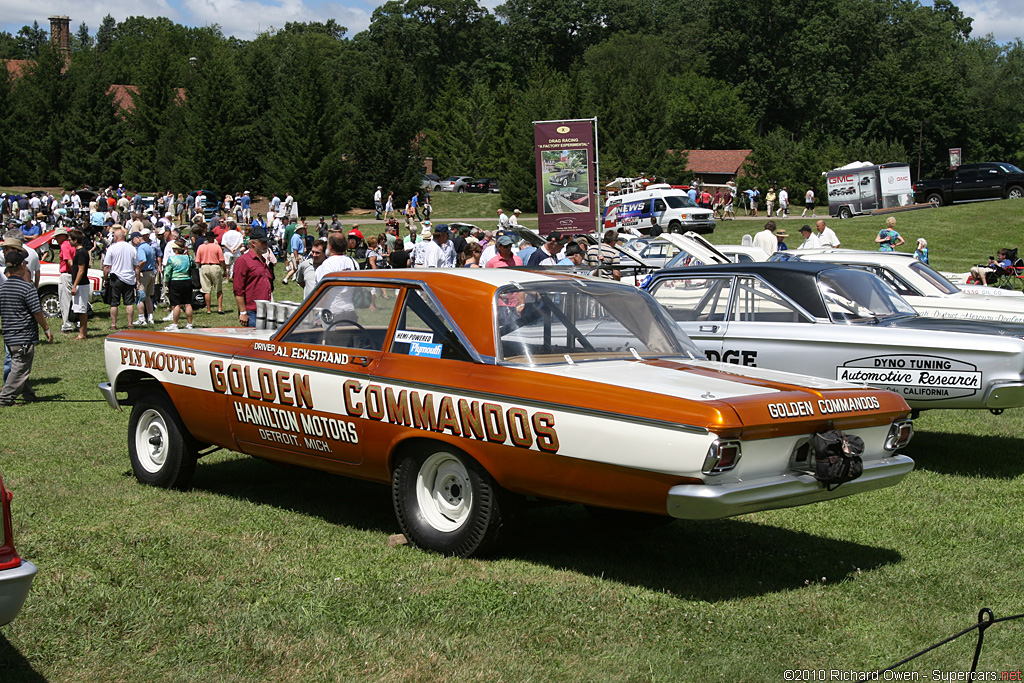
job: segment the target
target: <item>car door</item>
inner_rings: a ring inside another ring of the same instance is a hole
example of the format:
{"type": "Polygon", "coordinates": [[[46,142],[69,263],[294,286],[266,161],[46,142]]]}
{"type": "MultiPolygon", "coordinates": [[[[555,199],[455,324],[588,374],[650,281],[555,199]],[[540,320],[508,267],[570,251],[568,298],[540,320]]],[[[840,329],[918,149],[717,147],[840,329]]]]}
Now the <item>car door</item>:
{"type": "Polygon", "coordinates": [[[815,360],[816,337],[820,327],[802,308],[769,284],[754,276],[741,276],[736,279],[729,315],[728,325],[721,352],[723,361],[753,366],[810,374],[818,374],[808,369],[815,360]]]}
{"type": "Polygon", "coordinates": [[[974,198],[979,199],[985,199],[1002,198],[1004,192],[1005,178],[1005,173],[997,164],[982,164],[978,170],[978,177],[976,181],[976,194],[974,198]]]}
{"type": "Polygon", "coordinates": [[[669,314],[708,358],[714,360],[723,360],[723,343],[727,336],[730,299],[733,291],[735,278],[729,275],[717,276],[681,276],[661,278],[651,288],[650,293],[667,310],[669,314]]]}
{"type": "Polygon", "coordinates": [[[270,341],[255,341],[246,350],[236,354],[224,374],[234,396],[227,409],[227,426],[232,430],[241,450],[252,455],[301,464],[311,458],[334,460],[349,466],[361,463],[371,423],[354,416],[350,397],[352,382],[363,385],[375,370],[383,354],[401,289],[397,286],[338,281],[319,288],[313,301],[291,319],[270,341]]]}
{"type": "Polygon", "coordinates": [[[959,201],[969,200],[978,198],[979,191],[977,185],[979,178],[978,169],[974,168],[960,168],[956,173],[953,179],[952,188],[952,201],[959,201]]]}

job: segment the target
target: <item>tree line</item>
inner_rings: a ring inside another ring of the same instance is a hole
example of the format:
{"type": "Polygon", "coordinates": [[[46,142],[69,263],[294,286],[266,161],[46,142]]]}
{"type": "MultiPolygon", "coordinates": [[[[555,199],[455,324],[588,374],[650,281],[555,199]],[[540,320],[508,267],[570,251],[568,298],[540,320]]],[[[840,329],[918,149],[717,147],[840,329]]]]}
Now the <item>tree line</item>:
{"type": "Polygon", "coordinates": [[[473,0],[392,0],[375,9],[368,29],[352,36],[338,23],[291,23],[247,41],[224,36],[217,27],[189,28],[163,18],[104,19],[94,34],[83,24],[72,34],[69,65],[38,25],[0,36],[0,58],[32,60],[27,70],[0,83],[0,183],[68,186],[117,184],[148,190],[201,187],[221,192],[291,192],[315,213],[368,205],[378,183],[405,197],[418,188],[424,157],[432,157],[435,173],[499,177],[507,208],[536,208],[532,120],[598,117],[602,178],[647,173],[678,183],[689,179],[681,149],[753,149],[746,181],[823,189],[821,171],[856,160],[921,164],[922,175],[937,173],[948,163],[947,147],[962,147],[965,161],[1024,161],[1024,44],[972,36],[971,20],[948,0],[929,6],[904,0],[510,0],[491,13],[473,0]],[[133,85],[130,107],[115,106],[113,85],[133,85]]]}

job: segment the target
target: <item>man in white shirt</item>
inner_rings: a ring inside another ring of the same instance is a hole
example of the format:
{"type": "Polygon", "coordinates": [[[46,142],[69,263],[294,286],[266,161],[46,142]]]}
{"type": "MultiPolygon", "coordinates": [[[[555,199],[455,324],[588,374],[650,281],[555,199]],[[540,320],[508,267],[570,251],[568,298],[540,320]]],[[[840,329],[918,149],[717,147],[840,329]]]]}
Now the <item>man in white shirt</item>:
{"type": "Polygon", "coordinates": [[[511,226],[520,226],[518,218],[521,213],[521,209],[515,209],[511,215],[508,220],[508,224],[511,226]]]}
{"type": "Polygon", "coordinates": [[[504,214],[503,210],[499,208],[497,211],[498,217],[498,229],[501,230],[505,228],[509,225],[509,220],[508,216],[504,214]]]}
{"type": "Polygon", "coordinates": [[[820,248],[819,242],[817,237],[812,229],[809,225],[805,225],[799,229],[805,241],[797,248],[802,250],[809,249],[816,249],[820,248]]]}
{"type": "Polygon", "coordinates": [[[227,224],[229,228],[223,234],[221,238],[221,245],[225,259],[225,263],[228,273],[228,280],[230,281],[233,268],[233,264],[235,260],[242,252],[243,236],[235,222],[232,221],[227,224]]]}
{"type": "Polygon", "coordinates": [[[840,248],[840,242],[835,232],[830,228],[826,226],[825,221],[819,219],[816,223],[817,235],[818,243],[821,248],[840,248]]]}
{"type": "Polygon", "coordinates": [[[376,190],[373,196],[376,214],[375,219],[380,221],[382,218],[383,207],[382,200],[382,186],[377,186],[376,190]]]}
{"type": "Polygon", "coordinates": [[[766,222],[763,230],[754,235],[752,242],[753,246],[759,247],[770,256],[777,251],[778,241],[774,234],[776,223],[770,220],[766,222]]]}
{"type": "Polygon", "coordinates": [[[103,261],[104,276],[112,292],[110,308],[111,330],[116,330],[119,304],[123,301],[126,307],[128,328],[134,329],[133,317],[136,298],[136,286],[140,273],[140,264],[135,246],[125,240],[125,230],[119,226],[113,232],[113,242],[106,251],[103,261]]]}
{"type": "Polygon", "coordinates": [[[777,212],[777,216],[781,217],[788,218],[789,202],[789,196],[786,187],[783,187],[778,195],[779,206],[777,212]]]}
{"type": "Polygon", "coordinates": [[[347,239],[339,234],[329,234],[327,242],[330,255],[315,269],[315,282],[317,283],[330,273],[342,271],[359,271],[358,263],[346,254],[347,244],[347,239]]]}
{"type": "MultiPolygon", "coordinates": [[[[445,224],[440,224],[433,228],[433,239],[425,242],[421,252],[423,259],[422,267],[431,268],[453,268],[456,264],[456,254],[450,238],[449,226],[445,224]]],[[[420,265],[418,259],[416,265],[420,265]]]]}
{"type": "Polygon", "coordinates": [[[410,260],[412,267],[420,268],[425,267],[425,256],[424,252],[432,235],[431,221],[424,221],[419,240],[412,246],[412,255],[410,260]]]}

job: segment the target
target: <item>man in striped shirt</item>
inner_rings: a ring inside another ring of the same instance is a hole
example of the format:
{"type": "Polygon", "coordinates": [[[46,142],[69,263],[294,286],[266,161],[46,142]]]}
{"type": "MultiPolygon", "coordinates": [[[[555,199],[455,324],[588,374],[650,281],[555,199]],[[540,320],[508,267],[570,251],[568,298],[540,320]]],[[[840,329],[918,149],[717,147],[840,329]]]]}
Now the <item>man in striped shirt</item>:
{"type": "Polygon", "coordinates": [[[12,357],[11,370],[0,393],[0,407],[12,406],[19,395],[29,402],[38,400],[29,383],[35,348],[39,341],[38,327],[43,326],[48,342],[53,343],[53,335],[41,310],[38,292],[30,282],[31,276],[26,264],[27,252],[20,250],[7,253],[5,274],[7,278],[0,286],[0,319],[5,343],[12,357]]]}

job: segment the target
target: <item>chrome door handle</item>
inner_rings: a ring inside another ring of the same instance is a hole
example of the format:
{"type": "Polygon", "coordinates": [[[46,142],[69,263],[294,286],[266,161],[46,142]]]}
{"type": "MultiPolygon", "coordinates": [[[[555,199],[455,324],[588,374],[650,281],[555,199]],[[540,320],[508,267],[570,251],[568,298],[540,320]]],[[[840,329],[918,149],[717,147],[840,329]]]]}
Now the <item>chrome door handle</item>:
{"type": "Polygon", "coordinates": [[[719,327],[718,325],[702,325],[698,327],[700,332],[709,332],[714,333],[718,331],[719,327]]]}

